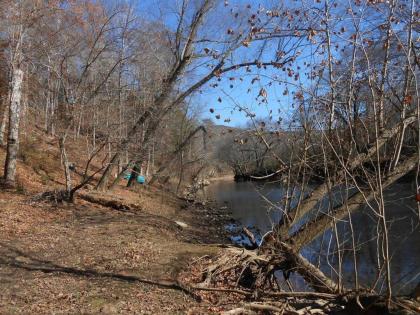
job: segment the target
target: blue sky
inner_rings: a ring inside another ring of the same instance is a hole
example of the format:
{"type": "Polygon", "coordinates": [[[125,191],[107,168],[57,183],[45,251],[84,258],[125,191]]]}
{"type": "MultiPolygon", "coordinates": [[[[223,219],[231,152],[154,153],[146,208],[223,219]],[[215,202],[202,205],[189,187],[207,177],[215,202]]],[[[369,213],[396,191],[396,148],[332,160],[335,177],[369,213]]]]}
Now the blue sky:
{"type": "MultiPolygon", "coordinates": [[[[238,111],[236,105],[247,107],[256,117],[264,118],[272,116],[274,121],[278,120],[278,116],[290,117],[293,110],[292,106],[293,102],[293,84],[287,87],[288,94],[284,95],[287,86],[283,83],[273,82],[269,77],[276,77],[281,81],[286,81],[296,84],[309,83],[300,81],[305,79],[303,74],[305,67],[303,64],[303,60],[313,61],[314,56],[308,49],[303,54],[308,56],[292,67],[296,74],[298,71],[295,66],[300,65],[302,73],[297,81],[287,75],[287,71],[283,71],[279,69],[270,68],[266,70],[259,70],[254,67],[251,74],[244,71],[228,73],[224,76],[220,82],[213,80],[203,89],[201,94],[197,93],[192,101],[197,103],[202,110],[202,118],[211,118],[215,123],[233,126],[242,126],[246,124],[248,120],[244,111],[238,111]],[[257,98],[261,87],[265,89],[268,95],[267,99],[268,103],[261,103],[262,98],[257,98]],[[213,83],[217,83],[219,87],[213,88],[208,86],[213,83]],[[214,109],[214,113],[210,113],[210,109],[214,109]],[[220,115],[220,119],[216,119],[216,115],[220,115]],[[235,77],[235,80],[231,80],[230,77],[235,77]],[[222,102],[217,101],[220,98],[222,102]]],[[[138,13],[142,16],[148,19],[158,19],[162,12],[159,8],[159,3],[167,4],[162,0],[144,0],[136,2],[138,13]]],[[[228,5],[232,6],[234,3],[244,6],[248,4],[252,5],[251,11],[256,9],[260,1],[230,0],[228,5]]],[[[165,21],[167,25],[174,27],[177,23],[175,15],[170,13],[165,15],[165,21]]],[[[262,59],[262,61],[271,61],[276,50],[272,49],[272,54],[262,59]]],[[[296,1],[290,1],[290,5],[296,5],[296,1]]],[[[220,29],[220,32],[226,33],[226,29],[220,29]]],[[[174,5],[176,0],[171,0],[171,4],[174,5]]],[[[247,51],[252,51],[252,43],[251,46],[247,51]]]]}
{"type": "MultiPolygon", "coordinates": [[[[256,117],[265,118],[272,115],[275,122],[280,115],[284,118],[290,118],[294,110],[295,103],[293,98],[294,86],[299,85],[308,88],[312,86],[313,82],[304,75],[311,70],[305,63],[312,65],[317,64],[326,57],[325,52],[320,54],[315,52],[316,46],[305,39],[302,44],[306,45],[301,48],[301,55],[296,63],[291,67],[294,72],[293,76],[288,76],[287,71],[272,68],[263,71],[252,67],[252,73],[246,73],[245,71],[228,73],[224,75],[217,88],[209,88],[210,84],[215,83],[215,79],[208,83],[206,87],[202,89],[201,93],[196,93],[193,100],[202,110],[202,118],[210,118],[217,123],[233,126],[243,126],[249,120],[243,111],[234,110],[237,104],[248,108],[256,117]],[[262,87],[267,91],[267,103],[261,103],[258,94],[262,87]],[[294,73],[299,73],[299,78],[295,81],[294,73]],[[288,94],[284,93],[287,85],[283,82],[288,82],[287,87],[288,94]],[[277,81],[272,81],[273,77],[277,77],[277,81]],[[214,113],[210,113],[210,109],[214,109],[214,113]],[[220,115],[220,119],[216,119],[216,115],[220,115]],[[229,80],[234,76],[236,80],[229,80]],[[220,97],[222,102],[217,101],[220,97]]],[[[177,24],[177,18],[175,14],[177,0],[131,0],[136,7],[138,14],[143,18],[149,20],[164,19],[165,24],[169,27],[175,28],[177,24]]],[[[334,44],[338,43],[343,44],[348,43],[351,34],[352,22],[348,14],[343,14],[345,7],[352,2],[344,2],[340,0],[329,0],[334,18],[336,32],[346,25],[346,31],[341,34],[332,35],[334,44]]],[[[316,14],[322,15],[324,1],[308,0],[304,1],[284,0],[286,6],[292,11],[298,9],[302,12],[317,12],[312,8],[316,7],[321,10],[316,14]]],[[[259,3],[279,3],[278,0],[263,0],[259,1],[247,0],[228,0],[229,4],[228,9],[236,5],[244,8],[247,4],[251,4],[250,12],[256,11],[259,3]]],[[[376,20],[375,13],[372,16],[372,10],[366,10],[352,4],[359,15],[368,14],[363,17],[366,29],[370,19],[376,20]]],[[[221,18],[217,15],[212,32],[226,35],[225,27],[218,27],[217,22],[221,18]]],[[[270,54],[266,55],[261,61],[273,61],[276,48],[271,48],[270,54]]],[[[256,51],[252,42],[251,47],[239,50],[245,54],[251,54],[256,51]]],[[[209,69],[196,70],[195,74],[205,74],[209,69]]],[[[340,57],[340,49],[333,52],[334,57],[340,57]]],[[[385,14],[378,10],[377,14],[385,14]]],[[[219,0],[222,5],[224,0],[219,0]]],[[[313,27],[319,28],[319,24],[313,27]]]]}

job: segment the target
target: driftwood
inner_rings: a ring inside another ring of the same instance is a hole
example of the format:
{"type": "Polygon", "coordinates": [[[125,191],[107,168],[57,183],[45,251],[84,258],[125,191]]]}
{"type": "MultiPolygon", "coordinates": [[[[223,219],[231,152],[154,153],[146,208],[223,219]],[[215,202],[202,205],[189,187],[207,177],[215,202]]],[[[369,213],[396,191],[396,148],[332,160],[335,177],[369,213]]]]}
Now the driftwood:
{"type": "MultiPolygon", "coordinates": [[[[260,293],[260,297],[267,298],[296,298],[317,299],[332,300],[337,299],[338,295],[337,294],[333,294],[317,292],[300,292],[292,291],[294,292],[284,291],[264,291],[260,293]]],[[[191,289],[199,291],[221,292],[226,293],[233,293],[247,297],[253,296],[253,291],[249,290],[245,290],[225,288],[209,287],[196,286],[192,286],[191,289]]]]}
{"type": "MultiPolygon", "coordinates": [[[[223,315],[248,314],[259,314],[256,312],[260,311],[264,311],[273,312],[283,313],[285,311],[287,304],[280,308],[269,304],[251,303],[247,303],[242,305],[242,307],[238,308],[228,311],[222,313],[223,315]]],[[[286,311],[290,314],[289,310],[286,311]]]]}
{"type": "Polygon", "coordinates": [[[256,312],[249,309],[246,309],[242,307],[240,308],[233,309],[225,312],[220,313],[223,315],[254,315],[258,314],[256,312]]]}
{"type": "Polygon", "coordinates": [[[226,315],[247,314],[260,314],[263,312],[270,314],[305,315],[310,314],[325,314],[334,313],[360,315],[365,314],[380,315],[403,314],[418,314],[419,310],[418,306],[411,301],[404,298],[396,297],[392,299],[392,305],[390,309],[387,308],[384,297],[375,295],[355,295],[348,299],[342,296],[336,296],[336,300],[332,302],[318,299],[311,301],[298,300],[294,301],[290,297],[281,301],[269,301],[259,302],[241,303],[240,306],[221,313],[226,315]]]}
{"type": "Polygon", "coordinates": [[[270,253],[265,255],[255,250],[249,250],[231,247],[227,249],[215,259],[214,263],[210,264],[203,272],[205,280],[196,287],[205,290],[214,283],[225,278],[224,274],[229,274],[230,278],[234,274],[235,279],[232,279],[232,288],[228,292],[235,293],[247,296],[251,294],[252,290],[259,289],[267,290],[272,289],[277,289],[274,279],[276,271],[282,271],[286,279],[291,272],[299,272],[315,290],[323,294],[335,294],[338,290],[338,285],[302,256],[294,251],[291,246],[286,244],[281,244],[282,250],[277,254],[270,253]],[[242,290],[236,291],[238,286],[242,286],[242,290]]]}
{"type": "Polygon", "coordinates": [[[245,227],[243,227],[243,231],[246,236],[247,236],[250,241],[252,246],[254,247],[252,248],[257,248],[258,246],[258,244],[253,233],[247,228],[245,227]]]}

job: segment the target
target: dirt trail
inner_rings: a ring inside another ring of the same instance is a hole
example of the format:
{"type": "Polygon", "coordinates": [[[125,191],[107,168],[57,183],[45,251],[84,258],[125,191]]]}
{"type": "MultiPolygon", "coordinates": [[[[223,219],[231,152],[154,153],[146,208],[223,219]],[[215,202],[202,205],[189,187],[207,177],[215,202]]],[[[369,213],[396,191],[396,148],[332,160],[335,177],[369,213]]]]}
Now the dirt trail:
{"type": "Polygon", "coordinates": [[[46,204],[28,204],[26,196],[8,193],[0,193],[0,314],[25,313],[37,314],[48,313],[69,313],[73,314],[94,313],[183,314],[194,309],[205,312],[207,306],[202,303],[198,304],[192,297],[178,290],[169,289],[132,280],[136,277],[153,280],[174,280],[182,269],[195,257],[213,253],[217,250],[210,246],[200,246],[201,241],[222,241],[224,235],[217,226],[211,225],[204,214],[205,210],[195,207],[187,207],[177,199],[159,191],[149,192],[145,191],[140,198],[138,193],[128,192],[124,196],[131,202],[138,197],[136,201],[143,209],[137,213],[125,213],[79,200],[73,205],[54,206],[46,204]],[[188,223],[188,228],[182,228],[175,223],[175,219],[188,223]]]}

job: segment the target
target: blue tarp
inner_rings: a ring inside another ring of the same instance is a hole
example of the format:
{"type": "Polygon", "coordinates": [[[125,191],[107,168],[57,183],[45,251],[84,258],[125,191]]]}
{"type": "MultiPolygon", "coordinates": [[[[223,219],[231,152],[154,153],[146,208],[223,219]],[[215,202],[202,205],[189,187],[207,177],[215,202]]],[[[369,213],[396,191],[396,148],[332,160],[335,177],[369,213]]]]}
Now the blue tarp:
{"type": "MultiPolygon", "coordinates": [[[[142,175],[138,175],[136,179],[136,181],[140,184],[145,184],[145,180],[146,181],[144,176],[142,175]]],[[[124,179],[129,180],[131,176],[131,173],[130,172],[126,172],[124,175],[124,179]]]]}

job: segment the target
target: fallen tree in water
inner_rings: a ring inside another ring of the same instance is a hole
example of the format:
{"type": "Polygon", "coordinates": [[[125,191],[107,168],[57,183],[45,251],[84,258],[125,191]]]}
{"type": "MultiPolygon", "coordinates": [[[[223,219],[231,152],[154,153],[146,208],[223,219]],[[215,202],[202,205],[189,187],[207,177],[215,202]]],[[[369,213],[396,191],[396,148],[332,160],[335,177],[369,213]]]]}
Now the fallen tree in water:
{"type": "Polygon", "coordinates": [[[295,255],[289,246],[285,245],[284,252],[288,252],[292,257],[285,255],[260,255],[257,250],[248,250],[231,246],[221,251],[219,255],[213,258],[206,256],[195,261],[183,276],[189,278],[188,286],[204,299],[212,299],[208,294],[217,295],[216,299],[220,301],[224,299],[240,306],[225,311],[221,314],[258,314],[263,311],[275,314],[322,314],[346,311],[350,314],[361,314],[366,310],[370,310],[371,314],[391,314],[402,311],[406,314],[414,314],[420,310],[420,303],[409,296],[393,297],[391,309],[386,308],[386,297],[373,293],[366,289],[357,291],[349,290],[338,292],[335,284],[331,282],[318,270],[299,255],[295,255]],[[322,284],[314,288],[318,291],[283,291],[279,289],[279,279],[275,277],[274,272],[280,270],[286,270],[291,267],[289,261],[295,261],[296,271],[308,274],[307,281],[322,284]],[[193,273],[194,278],[190,279],[193,273]],[[309,270],[314,272],[312,275],[309,270]]]}
{"type": "MultiPolygon", "coordinates": [[[[366,306],[386,310],[386,297],[366,289],[351,290],[336,282],[300,254],[300,250],[323,232],[331,228],[336,220],[342,219],[372,200],[379,190],[370,191],[368,187],[353,194],[344,203],[337,206],[330,211],[319,215],[308,221],[293,233],[286,236],[282,233],[277,233],[281,226],[266,235],[259,245],[250,230],[245,228],[244,232],[253,244],[254,249],[248,249],[233,247],[226,250],[212,262],[205,266],[202,282],[197,287],[203,290],[218,291],[217,286],[223,284],[223,292],[235,293],[259,299],[261,296],[265,296],[267,292],[293,296],[293,292],[282,292],[278,283],[278,275],[280,271],[285,281],[291,290],[293,290],[288,280],[291,273],[298,273],[317,294],[330,294],[340,300],[339,305],[354,308],[354,301],[361,310],[366,306]]],[[[382,189],[386,188],[416,168],[418,156],[414,155],[401,162],[383,178],[382,189]]],[[[398,306],[409,311],[416,310],[420,306],[415,300],[408,298],[394,297],[389,306],[394,308],[398,306]]],[[[243,306],[236,311],[244,310],[243,306]]]]}
{"type": "MultiPolygon", "coordinates": [[[[322,214],[307,222],[297,231],[290,236],[288,241],[293,244],[297,248],[301,248],[308,244],[324,231],[329,228],[330,228],[334,220],[339,220],[347,216],[351,213],[359,209],[364,205],[372,201],[379,191],[360,190],[348,199],[345,203],[334,208],[331,212],[322,214]]],[[[397,181],[397,180],[406,175],[417,167],[418,158],[417,156],[413,156],[400,164],[389,174],[383,179],[382,188],[385,189],[397,181]]]]}
{"type": "Polygon", "coordinates": [[[358,168],[362,168],[364,164],[370,161],[375,154],[390,140],[398,134],[402,127],[412,124],[416,121],[416,116],[410,116],[399,124],[383,131],[381,135],[373,142],[367,145],[368,149],[364,152],[361,152],[346,163],[342,163],[343,169],[334,174],[335,183],[323,182],[315,187],[305,198],[304,196],[295,207],[284,213],[284,216],[278,225],[273,229],[282,236],[286,236],[292,225],[296,223],[309,212],[313,210],[323,197],[328,194],[332,187],[329,186],[333,185],[336,186],[342,183],[347,175],[358,168]]]}

